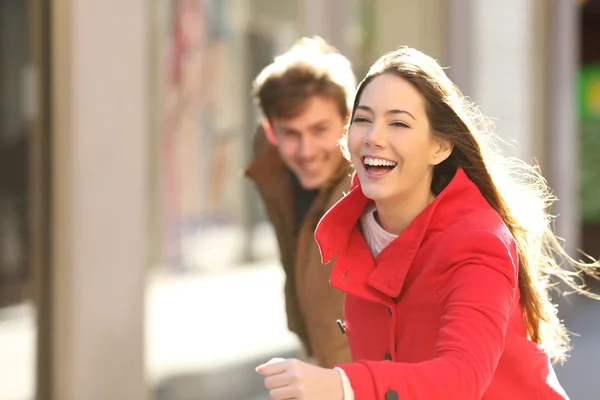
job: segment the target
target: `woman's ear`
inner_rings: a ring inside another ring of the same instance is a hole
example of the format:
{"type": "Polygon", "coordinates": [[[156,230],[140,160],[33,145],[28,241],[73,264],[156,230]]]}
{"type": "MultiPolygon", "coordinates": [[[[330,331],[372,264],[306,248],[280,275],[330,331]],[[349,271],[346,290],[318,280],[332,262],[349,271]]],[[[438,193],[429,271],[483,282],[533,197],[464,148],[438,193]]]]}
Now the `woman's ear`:
{"type": "Polygon", "coordinates": [[[275,146],[277,145],[277,140],[272,127],[270,123],[267,118],[264,118],[261,122],[267,138],[270,143],[275,146]]]}
{"type": "Polygon", "coordinates": [[[436,142],[437,144],[435,152],[433,155],[433,159],[432,164],[434,165],[438,165],[447,159],[451,154],[453,150],[454,144],[446,139],[440,138],[436,138],[436,142]]]}

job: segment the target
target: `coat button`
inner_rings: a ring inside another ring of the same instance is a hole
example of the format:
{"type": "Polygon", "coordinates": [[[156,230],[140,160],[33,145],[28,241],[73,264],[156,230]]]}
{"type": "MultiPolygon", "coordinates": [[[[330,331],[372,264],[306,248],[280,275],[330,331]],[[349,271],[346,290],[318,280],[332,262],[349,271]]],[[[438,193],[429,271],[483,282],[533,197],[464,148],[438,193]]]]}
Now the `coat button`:
{"type": "Polygon", "coordinates": [[[386,359],[384,360],[392,361],[392,357],[390,353],[386,353],[384,357],[386,359]]]}
{"type": "Polygon", "coordinates": [[[385,396],[385,400],[398,400],[399,398],[399,397],[398,393],[394,390],[390,390],[386,392],[385,396]]]}
{"type": "Polygon", "coordinates": [[[342,334],[344,334],[346,333],[346,329],[345,326],[340,319],[337,319],[336,322],[342,334]]]}

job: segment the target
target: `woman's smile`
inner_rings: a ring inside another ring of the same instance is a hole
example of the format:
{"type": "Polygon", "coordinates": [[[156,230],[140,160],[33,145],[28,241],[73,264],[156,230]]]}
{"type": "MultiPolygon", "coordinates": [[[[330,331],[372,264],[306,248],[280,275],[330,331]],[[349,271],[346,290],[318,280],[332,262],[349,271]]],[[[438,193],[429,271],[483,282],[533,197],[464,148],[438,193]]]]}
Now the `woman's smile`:
{"type": "Polygon", "coordinates": [[[372,178],[380,178],[386,175],[396,167],[398,163],[394,161],[382,158],[371,156],[363,156],[361,159],[363,168],[367,177],[372,178]]]}

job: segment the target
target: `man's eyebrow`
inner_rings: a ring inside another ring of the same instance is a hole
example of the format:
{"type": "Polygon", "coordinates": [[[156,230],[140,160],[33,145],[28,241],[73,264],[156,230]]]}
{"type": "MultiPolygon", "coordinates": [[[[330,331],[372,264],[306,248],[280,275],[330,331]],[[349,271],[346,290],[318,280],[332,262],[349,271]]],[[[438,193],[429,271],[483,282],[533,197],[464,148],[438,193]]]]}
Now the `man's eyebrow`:
{"type": "Polygon", "coordinates": [[[310,125],[310,128],[314,128],[324,126],[329,124],[329,120],[325,119],[322,119],[324,120],[318,121],[310,125]]]}

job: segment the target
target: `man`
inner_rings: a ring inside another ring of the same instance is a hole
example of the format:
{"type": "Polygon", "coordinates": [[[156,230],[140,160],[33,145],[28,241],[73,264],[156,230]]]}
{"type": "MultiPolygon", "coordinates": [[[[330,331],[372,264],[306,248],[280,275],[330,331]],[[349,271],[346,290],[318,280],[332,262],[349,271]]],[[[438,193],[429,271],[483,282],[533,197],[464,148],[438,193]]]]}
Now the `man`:
{"type": "Polygon", "coordinates": [[[320,253],[313,235],[318,222],[325,212],[335,204],[350,187],[350,168],[338,146],[349,114],[356,81],[349,61],[320,38],[302,38],[284,54],[278,57],[258,75],[253,86],[253,95],[262,115],[263,119],[254,140],[254,159],[245,174],[256,184],[276,233],[282,262],[286,277],[285,289],[286,309],[289,329],[298,335],[308,356],[313,357],[319,366],[330,367],[336,363],[350,362],[348,342],[335,321],[343,318],[343,293],[329,286],[330,265],[324,266],[321,262],[320,253]]]}

